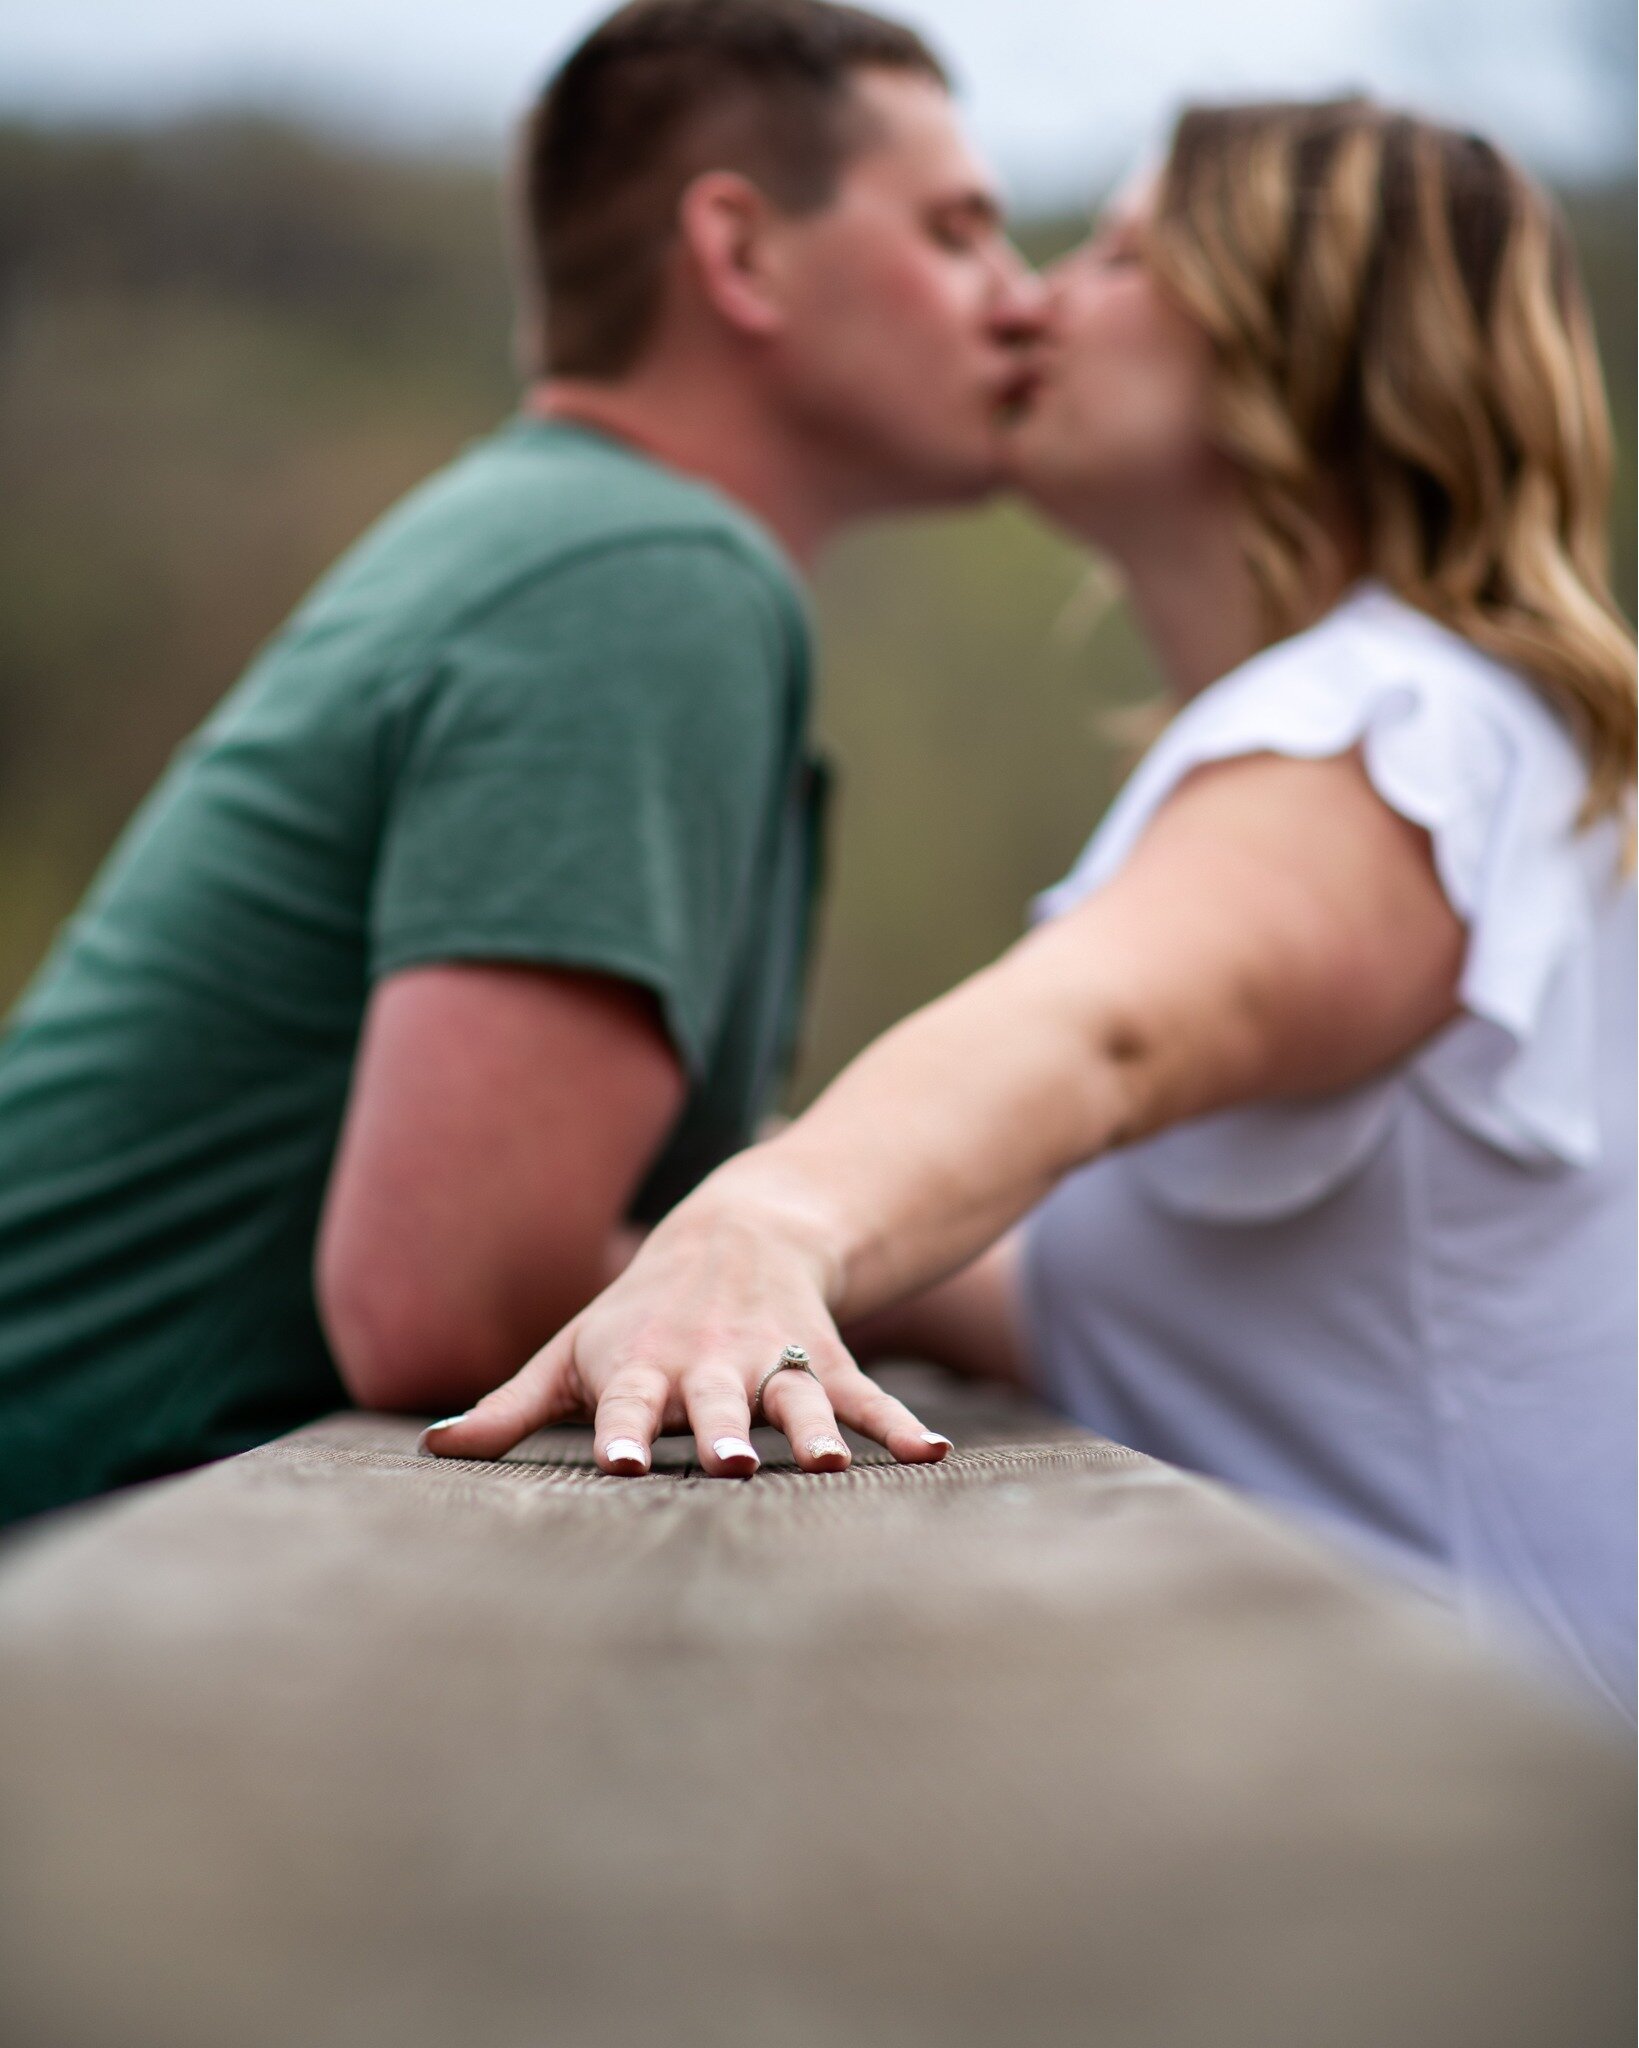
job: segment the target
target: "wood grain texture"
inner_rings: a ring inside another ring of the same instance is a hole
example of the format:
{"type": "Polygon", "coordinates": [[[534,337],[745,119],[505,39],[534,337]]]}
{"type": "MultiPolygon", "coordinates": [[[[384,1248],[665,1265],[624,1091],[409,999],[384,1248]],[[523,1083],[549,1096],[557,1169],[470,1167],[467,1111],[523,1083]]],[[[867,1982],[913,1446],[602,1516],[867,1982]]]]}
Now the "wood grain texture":
{"type": "Polygon", "coordinates": [[[1162,2048],[1589,2048],[1633,2039],[1632,1782],[1620,1747],[1551,1694],[1458,1639],[1431,1608],[1372,1581],[1225,1494],[1006,1400],[940,1385],[914,1388],[920,1410],[960,1446],[939,1468],[864,1461],[838,1479],[771,1466],[749,1485],[706,1480],[678,1439],[649,1479],[613,1482],[591,1470],[583,1432],[537,1437],[496,1466],[417,1460],[408,1421],[341,1415],[258,1452],[59,1521],[10,1550],[0,1571],[0,2039],[26,2048],[626,2048],[643,2041],[751,2048],[989,2048],[1000,2041],[1162,2048]]]}

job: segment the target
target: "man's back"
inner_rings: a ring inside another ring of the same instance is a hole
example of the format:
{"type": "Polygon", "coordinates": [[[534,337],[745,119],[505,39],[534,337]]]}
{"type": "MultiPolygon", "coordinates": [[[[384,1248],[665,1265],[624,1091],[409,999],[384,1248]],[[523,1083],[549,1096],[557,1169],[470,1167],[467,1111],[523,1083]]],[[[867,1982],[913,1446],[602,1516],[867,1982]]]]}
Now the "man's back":
{"type": "Polygon", "coordinates": [[[780,557],[729,502],[583,428],[521,419],[410,496],[319,587],[171,767],[17,1012],[0,1056],[0,1513],[7,1518],[264,1439],[342,1398],[313,1300],[313,1245],[367,1000],[384,976],[431,961],[503,961],[603,971],[652,990],[692,1086],[685,1112],[638,1205],[652,1214],[745,1137],[775,1075],[793,1014],[811,867],[813,785],[802,758],[807,658],[802,608],[780,557]]]}

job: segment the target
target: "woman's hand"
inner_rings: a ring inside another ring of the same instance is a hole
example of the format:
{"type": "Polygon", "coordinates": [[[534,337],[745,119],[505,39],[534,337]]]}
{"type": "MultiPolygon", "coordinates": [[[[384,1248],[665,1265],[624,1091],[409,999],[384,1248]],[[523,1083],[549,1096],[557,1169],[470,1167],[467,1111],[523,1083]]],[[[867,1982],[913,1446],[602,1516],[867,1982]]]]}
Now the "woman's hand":
{"type": "Polygon", "coordinates": [[[843,1343],[825,1299],[822,1265],[787,1218],[735,1194],[731,1167],[706,1184],[652,1233],[623,1276],[506,1382],[462,1416],[434,1426],[422,1443],[439,1456],[496,1458],[535,1429],[579,1416],[594,1416],[596,1461],[610,1474],[639,1475],[649,1468],[652,1442],[663,1430],[692,1430],[703,1467],[714,1476],[749,1477],[760,1463],[749,1439],[756,1384],[789,1344],[806,1350],[814,1373],[784,1369],[767,1382],[761,1411],[789,1438],[799,1467],[810,1472],[840,1472],[852,1461],[838,1423],[885,1444],[902,1463],[936,1461],[951,1447],[860,1370],[843,1343]]]}

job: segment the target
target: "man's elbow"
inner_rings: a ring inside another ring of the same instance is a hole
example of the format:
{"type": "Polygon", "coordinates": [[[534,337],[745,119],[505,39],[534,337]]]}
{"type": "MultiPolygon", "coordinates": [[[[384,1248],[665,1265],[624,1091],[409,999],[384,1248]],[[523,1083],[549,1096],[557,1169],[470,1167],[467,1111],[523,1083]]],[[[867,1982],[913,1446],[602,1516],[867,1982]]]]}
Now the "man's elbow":
{"type": "Polygon", "coordinates": [[[377,1411],[440,1415],[462,1410],[518,1370],[534,1346],[528,1338],[501,1326],[496,1319],[461,1307],[407,1277],[321,1260],[315,1276],[319,1316],[334,1364],[353,1404],[377,1411]]]}

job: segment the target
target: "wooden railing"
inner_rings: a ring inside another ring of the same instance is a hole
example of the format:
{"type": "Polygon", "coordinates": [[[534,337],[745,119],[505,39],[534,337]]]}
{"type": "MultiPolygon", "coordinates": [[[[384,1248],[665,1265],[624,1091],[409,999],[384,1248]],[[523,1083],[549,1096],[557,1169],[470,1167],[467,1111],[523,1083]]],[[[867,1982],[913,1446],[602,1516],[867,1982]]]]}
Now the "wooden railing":
{"type": "Polygon", "coordinates": [[[910,2048],[1064,2042],[1124,2048],[1624,2048],[1633,2038],[1632,1782],[1621,1745],[1552,1692],[1462,1639],[1435,1608],[1372,1580],[1227,1494],[996,1397],[918,1388],[921,1411],[959,1444],[940,1467],[903,1469],[867,1455],[839,1479],[769,1465],[749,1484],[707,1481],[673,1441],[647,1480],[603,1479],[576,1431],[537,1438],[496,1466],[418,1460],[412,1421],[343,1414],[259,1451],[48,1524],[0,1559],[0,2039],[13,2048],[910,2048]]]}

